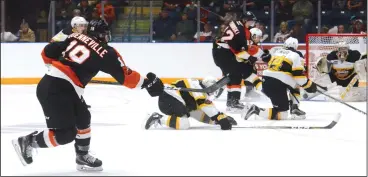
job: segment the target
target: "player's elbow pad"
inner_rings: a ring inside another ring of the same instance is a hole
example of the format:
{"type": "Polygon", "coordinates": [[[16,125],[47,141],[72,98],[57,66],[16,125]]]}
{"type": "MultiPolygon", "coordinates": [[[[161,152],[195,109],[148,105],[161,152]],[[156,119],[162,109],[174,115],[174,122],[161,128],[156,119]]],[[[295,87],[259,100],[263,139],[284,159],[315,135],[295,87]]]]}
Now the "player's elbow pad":
{"type": "Polygon", "coordinates": [[[236,55],[235,53],[238,62],[244,62],[244,60],[247,60],[250,56],[248,52],[244,51],[237,53],[236,55]]]}

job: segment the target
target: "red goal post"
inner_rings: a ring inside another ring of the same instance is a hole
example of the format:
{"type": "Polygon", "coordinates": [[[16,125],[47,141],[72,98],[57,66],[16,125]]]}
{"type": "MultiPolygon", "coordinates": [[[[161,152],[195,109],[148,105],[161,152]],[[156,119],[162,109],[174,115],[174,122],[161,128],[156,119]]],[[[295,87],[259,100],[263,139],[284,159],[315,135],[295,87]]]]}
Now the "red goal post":
{"type": "Polygon", "coordinates": [[[306,62],[307,76],[311,79],[317,79],[320,75],[314,67],[319,57],[325,57],[332,51],[337,50],[337,43],[342,41],[346,42],[352,50],[357,50],[361,53],[367,53],[367,34],[306,34],[306,49],[305,58],[306,62]]]}

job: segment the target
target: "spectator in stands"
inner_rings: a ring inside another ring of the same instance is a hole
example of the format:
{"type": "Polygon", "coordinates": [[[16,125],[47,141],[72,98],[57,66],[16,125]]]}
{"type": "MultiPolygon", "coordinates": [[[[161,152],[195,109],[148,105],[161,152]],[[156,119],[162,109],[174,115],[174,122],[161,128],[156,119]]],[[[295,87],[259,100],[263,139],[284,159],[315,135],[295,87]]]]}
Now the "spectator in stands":
{"type": "Polygon", "coordinates": [[[289,2],[288,0],[279,0],[276,4],[275,10],[276,14],[276,19],[277,23],[281,23],[283,21],[287,21],[292,19],[292,7],[289,2]]]}
{"type": "Polygon", "coordinates": [[[361,0],[348,0],[347,5],[348,10],[350,10],[353,14],[363,9],[363,1],[361,0]]]}
{"type": "Polygon", "coordinates": [[[339,25],[338,28],[337,33],[345,33],[344,26],[345,25],[339,25]]]}
{"type": "Polygon", "coordinates": [[[102,0],[100,4],[99,2],[96,6],[98,12],[101,17],[102,13],[101,3],[104,4],[104,16],[100,18],[104,18],[110,27],[111,27],[112,24],[116,17],[115,14],[115,10],[113,6],[112,6],[108,0],[102,0]]]}
{"type": "Polygon", "coordinates": [[[80,16],[81,16],[81,11],[78,9],[74,9],[73,12],[73,17],[80,16]]]}
{"type": "Polygon", "coordinates": [[[333,0],[332,3],[332,9],[336,11],[340,11],[345,10],[347,2],[347,0],[333,0]]]}
{"type": "Polygon", "coordinates": [[[363,25],[363,21],[361,19],[357,19],[355,22],[352,33],[359,34],[365,34],[366,32],[363,25]]]}
{"type": "Polygon", "coordinates": [[[190,3],[192,4],[187,4],[186,7],[185,7],[183,12],[187,14],[188,15],[188,19],[193,20],[195,20],[197,15],[196,8],[196,4],[194,3],[190,3]]]}
{"type": "Polygon", "coordinates": [[[48,35],[47,37],[48,31],[48,20],[46,11],[42,10],[37,20],[37,30],[36,30],[38,38],[37,41],[41,42],[45,42],[48,41],[48,35]]]}
{"type": "Polygon", "coordinates": [[[292,30],[290,32],[290,36],[294,38],[297,38],[299,42],[300,43],[304,43],[305,41],[305,37],[304,33],[305,34],[302,30],[302,25],[299,23],[295,23],[297,24],[293,25],[292,30]]]}
{"type": "Polygon", "coordinates": [[[280,27],[280,31],[276,33],[274,37],[274,41],[272,42],[279,43],[284,43],[284,42],[290,35],[290,33],[287,27],[289,26],[287,24],[284,20],[282,23],[281,21],[280,27]]]}
{"type": "Polygon", "coordinates": [[[64,9],[62,9],[60,13],[62,13],[58,16],[56,16],[56,31],[60,31],[65,28],[69,25],[70,25],[71,16],[70,18],[67,14],[67,11],[64,9]]]}
{"type": "Polygon", "coordinates": [[[85,18],[88,21],[92,20],[91,19],[92,14],[93,10],[93,9],[90,5],[89,7],[88,0],[81,0],[79,7],[79,9],[81,12],[81,16],[85,18]]]}
{"type": "Polygon", "coordinates": [[[308,28],[310,28],[310,23],[312,18],[313,10],[313,4],[308,0],[300,0],[296,1],[292,8],[292,14],[294,18],[294,20],[298,23],[302,23],[305,30],[308,31],[312,31],[308,28]]]}
{"type": "Polygon", "coordinates": [[[27,23],[23,21],[21,25],[20,24],[19,36],[18,34],[19,38],[19,41],[26,42],[35,42],[35,34],[29,27],[28,23],[27,23]]]}
{"type": "MultiPolygon", "coordinates": [[[[199,35],[200,39],[199,37],[200,42],[211,42],[213,40],[212,27],[211,25],[207,23],[207,24],[204,25],[204,31],[201,31],[199,34],[199,35]]],[[[199,40],[198,39],[198,31],[194,36],[195,41],[199,40]]]]}
{"type": "Polygon", "coordinates": [[[56,14],[58,14],[57,17],[58,15],[62,16],[62,12],[61,11],[65,10],[66,12],[66,16],[71,19],[73,15],[72,16],[73,10],[77,8],[77,5],[70,0],[59,0],[56,5],[56,14]]]}
{"type": "Polygon", "coordinates": [[[181,21],[176,24],[176,37],[177,41],[187,42],[192,41],[192,37],[194,33],[194,24],[192,20],[188,20],[188,15],[185,13],[183,13],[182,16],[182,21],[181,21]]]}
{"type": "Polygon", "coordinates": [[[157,42],[168,42],[174,40],[175,40],[175,25],[168,15],[168,11],[164,10],[160,13],[159,19],[154,20],[153,25],[153,40],[155,40],[157,42]]]}

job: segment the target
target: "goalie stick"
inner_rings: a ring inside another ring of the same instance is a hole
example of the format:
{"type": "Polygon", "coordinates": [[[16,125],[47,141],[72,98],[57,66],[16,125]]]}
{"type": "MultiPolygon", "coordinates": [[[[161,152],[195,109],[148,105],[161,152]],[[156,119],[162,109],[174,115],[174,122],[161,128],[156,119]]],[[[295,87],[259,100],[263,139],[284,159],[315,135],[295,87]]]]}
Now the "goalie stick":
{"type": "Polygon", "coordinates": [[[328,125],[324,126],[240,126],[235,126],[231,128],[241,128],[258,129],[332,129],[338,122],[341,116],[341,113],[338,113],[335,117],[328,125]]]}
{"type": "MultiPolygon", "coordinates": [[[[226,85],[230,80],[231,79],[227,76],[225,76],[214,84],[208,87],[201,89],[189,88],[177,87],[173,87],[165,86],[164,89],[169,90],[175,90],[189,92],[195,92],[210,93],[214,92],[219,89],[226,85]]],[[[95,80],[91,80],[90,83],[104,84],[113,85],[121,85],[121,84],[117,82],[105,81],[95,80]]]]}

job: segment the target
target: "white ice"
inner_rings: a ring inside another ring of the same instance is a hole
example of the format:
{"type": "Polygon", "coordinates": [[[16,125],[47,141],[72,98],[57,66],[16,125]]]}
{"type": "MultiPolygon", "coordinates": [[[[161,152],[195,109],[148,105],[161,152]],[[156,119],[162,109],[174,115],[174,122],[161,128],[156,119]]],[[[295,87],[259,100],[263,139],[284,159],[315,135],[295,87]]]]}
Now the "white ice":
{"type": "MultiPolygon", "coordinates": [[[[157,98],[152,98],[143,90],[130,90],[120,86],[88,85],[85,91],[86,102],[92,106],[92,132],[91,149],[95,155],[103,161],[104,171],[96,173],[86,173],[75,171],[75,156],[73,143],[51,149],[39,149],[35,155],[33,164],[24,167],[19,160],[11,144],[11,140],[20,136],[45,128],[44,117],[36,96],[36,85],[15,86],[1,85],[1,175],[366,175],[366,116],[343,105],[335,102],[302,102],[301,109],[305,111],[310,115],[308,123],[324,125],[339,111],[343,116],[333,129],[325,130],[286,130],[234,129],[230,131],[222,131],[218,128],[191,121],[192,129],[179,131],[171,130],[144,130],[142,126],[147,114],[157,110],[157,98]]],[[[249,125],[252,123],[241,120],[239,115],[233,115],[240,125],[249,125]]],[[[225,111],[225,102],[217,100],[216,104],[220,110],[225,111]]],[[[366,110],[366,103],[350,103],[362,110],[366,110]]]]}

